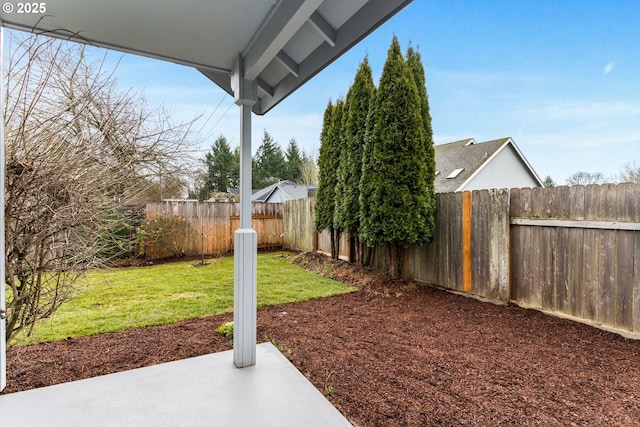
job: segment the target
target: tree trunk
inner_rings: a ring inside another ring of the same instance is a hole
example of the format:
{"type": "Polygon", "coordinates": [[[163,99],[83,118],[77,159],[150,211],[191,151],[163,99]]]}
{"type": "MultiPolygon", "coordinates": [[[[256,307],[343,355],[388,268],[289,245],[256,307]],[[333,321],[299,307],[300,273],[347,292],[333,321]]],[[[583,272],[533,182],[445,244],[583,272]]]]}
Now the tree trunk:
{"type": "Polygon", "coordinates": [[[389,273],[392,279],[397,279],[399,275],[398,272],[399,271],[398,266],[398,245],[394,242],[387,243],[387,247],[389,251],[389,273]]]}
{"type": "Polygon", "coordinates": [[[340,248],[341,230],[339,229],[335,229],[335,254],[333,255],[333,259],[339,259],[340,252],[340,248]]]}
{"type": "Polygon", "coordinates": [[[395,242],[388,242],[388,246],[390,261],[390,265],[389,272],[392,278],[396,279],[400,278],[400,264],[399,249],[399,245],[395,242]]]}
{"type": "Polygon", "coordinates": [[[336,240],[335,230],[332,226],[329,230],[330,234],[331,244],[331,257],[335,259],[336,243],[335,239],[336,240]]]}
{"type": "Polygon", "coordinates": [[[362,255],[361,262],[363,266],[367,267],[371,266],[373,258],[374,252],[375,247],[369,247],[365,242],[361,242],[361,253],[362,255]]]}
{"type": "Polygon", "coordinates": [[[349,261],[350,263],[354,263],[358,261],[359,257],[357,251],[358,245],[357,241],[357,237],[354,235],[350,235],[349,246],[349,261]]]}

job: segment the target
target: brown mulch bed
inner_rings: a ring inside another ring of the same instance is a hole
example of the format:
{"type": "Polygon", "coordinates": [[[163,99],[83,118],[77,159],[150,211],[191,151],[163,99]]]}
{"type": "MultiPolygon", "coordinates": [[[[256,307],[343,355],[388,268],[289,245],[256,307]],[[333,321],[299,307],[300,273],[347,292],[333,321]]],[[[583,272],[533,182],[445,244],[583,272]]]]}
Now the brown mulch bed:
{"type": "MultiPolygon", "coordinates": [[[[517,307],[500,306],[410,283],[391,280],[383,273],[312,255],[303,255],[296,260],[307,268],[358,286],[359,292],[300,303],[261,308],[258,312],[258,339],[272,341],[355,426],[504,425],[547,425],[623,426],[640,425],[640,341],[632,340],[585,325],[517,307]]],[[[231,342],[213,331],[223,322],[231,319],[232,315],[221,315],[164,326],[143,328],[124,332],[13,348],[8,352],[8,393],[230,349],[231,342]]]]}

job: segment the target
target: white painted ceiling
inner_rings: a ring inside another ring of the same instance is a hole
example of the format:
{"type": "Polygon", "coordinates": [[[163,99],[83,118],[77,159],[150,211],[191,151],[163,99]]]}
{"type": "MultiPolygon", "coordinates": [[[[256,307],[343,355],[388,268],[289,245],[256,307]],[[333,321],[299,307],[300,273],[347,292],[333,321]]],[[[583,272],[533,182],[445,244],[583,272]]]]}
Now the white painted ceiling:
{"type": "Polygon", "coordinates": [[[16,7],[9,13],[4,7],[0,14],[1,24],[5,27],[34,32],[173,62],[194,67],[232,95],[230,75],[238,56],[243,57],[245,79],[258,81],[258,101],[252,109],[257,114],[264,114],[413,0],[99,0],[47,0],[45,13],[17,13],[16,7]]]}

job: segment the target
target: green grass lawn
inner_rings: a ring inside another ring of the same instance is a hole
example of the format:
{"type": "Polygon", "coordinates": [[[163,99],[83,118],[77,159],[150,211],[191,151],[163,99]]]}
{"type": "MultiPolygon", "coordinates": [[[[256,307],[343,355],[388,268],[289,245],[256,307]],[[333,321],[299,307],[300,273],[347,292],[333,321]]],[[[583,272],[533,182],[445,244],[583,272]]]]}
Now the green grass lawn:
{"type": "MultiPolygon", "coordinates": [[[[211,261],[211,265],[197,268],[191,265],[199,261],[173,263],[144,267],[134,267],[92,271],[79,282],[79,292],[73,299],[63,305],[52,317],[36,325],[32,335],[19,344],[40,341],[47,341],[119,331],[143,326],[166,324],[182,320],[201,317],[233,311],[233,283],[234,277],[233,256],[211,261]]],[[[338,294],[352,292],[354,288],[309,272],[290,262],[290,257],[281,258],[280,253],[258,254],[258,267],[257,302],[259,306],[301,301],[338,294]]]]}

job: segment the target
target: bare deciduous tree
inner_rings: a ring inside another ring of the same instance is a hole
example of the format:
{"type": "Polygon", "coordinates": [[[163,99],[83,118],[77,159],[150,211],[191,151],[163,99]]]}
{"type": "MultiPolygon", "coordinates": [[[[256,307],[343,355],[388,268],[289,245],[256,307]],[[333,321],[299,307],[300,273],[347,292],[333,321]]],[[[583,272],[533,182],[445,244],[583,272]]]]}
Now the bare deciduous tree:
{"type": "Polygon", "coordinates": [[[20,332],[30,333],[36,321],[49,316],[71,296],[76,279],[87,269],[100,265],[108,254],[112,255],[124,248],[114,232],[123,222],[121,207],[141,194],[160,176],[175,176],[183,167],[193,134],[193,122],[173,125],[165,111],[150,108],[139,94],[118,92],[112,70],[106,70],[105,57],[91,64],[84,46],[37,36],[19,36],[12,32],[7,46],[6,71],[5,147],[6,175],[5,217],[6,225],[7,342],[11,345],[20,332]]]}
{"type": "Polygon", "coordinates": [[[599,172],[595,172],[591,173],[582,171],[579,171],[570,176],[567,180],[567,185],[584,185],[601,184],[606,182],[606,179],[603,173],[599,172]]]}
{"type": "Polygon", "coordinates": [[[309,156],[304,155],[302,159],[299,167],[300,177],[300,183],[307,185],[318,185],[318,167],[314,159],[309,156]]]}
{"type": "Polygon", "coordinates": [[[640,184],[640,166],[634,161],[627,161],[620,167],[620,171],[618,179],[620,182],[624,182],[635,183],[640,184]]]}

